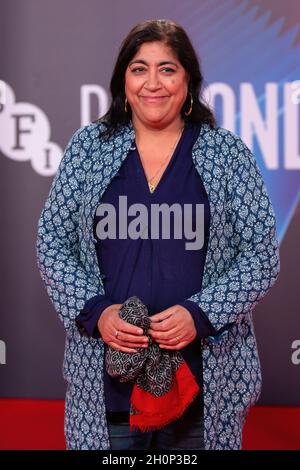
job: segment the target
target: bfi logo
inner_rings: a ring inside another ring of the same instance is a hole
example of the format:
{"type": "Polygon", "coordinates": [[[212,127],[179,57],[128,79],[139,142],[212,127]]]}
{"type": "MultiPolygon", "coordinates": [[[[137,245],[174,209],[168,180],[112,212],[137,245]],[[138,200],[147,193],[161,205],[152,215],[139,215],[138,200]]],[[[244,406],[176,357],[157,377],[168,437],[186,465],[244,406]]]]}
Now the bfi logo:
{"type": "Polygon", "coordinates": [[[51,132],[50,124],[48,118],[43,110],[30,103],[22,102],[16,102],[14,91],[6,82],[0,80],[0,131],[1,135],[0,146],[0,151],[7,157],[19,162],[26,161],[30,161],[33,168],[37,173],[43,176],[51,176],[55,174],[58,168],[62,155],[62,149],[55,143],[50,140],[51,132]]]}
{"type": "MultiPolygon", "coordinates": [[[[1,136],[0,145],[0,150],[6,157],[19,162],[26,161],[30,161],[33,168],[36,172],[42,176],[52,176],[56,173],[63,155],[63,152],[59,145],[50,141],[51,131],[50,123],[47,116],[43,110],[31,103],[21,102],[16,102],[15,94],[12,88],[5,81],[0,80],[0,132],[1,136]]],[[[95,85],[82,85],[81,90],[81,116],[82,126],[91,123],[92,101],[96,96],[98,100],[98,116],[105,114],[108,109],[108,95],[103,87],[95,85]]]]}
{"type": "Polygon", "coordinates": [[[6,83],[4,81],[0,80],[0,113],[4,108],[4,106],[6,102],[6,83]]]}

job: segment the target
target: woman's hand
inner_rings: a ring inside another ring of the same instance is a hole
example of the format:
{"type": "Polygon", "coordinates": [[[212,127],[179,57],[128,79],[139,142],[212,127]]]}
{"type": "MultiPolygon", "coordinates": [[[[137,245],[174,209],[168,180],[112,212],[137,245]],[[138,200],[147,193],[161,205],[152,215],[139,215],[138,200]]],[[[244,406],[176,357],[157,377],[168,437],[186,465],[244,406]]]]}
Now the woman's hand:
{"type": "Polygon", "coordinates": [[[185,347],[196,338],[197,334],[193,318],[189,311],[185,308],[179,305],[175,305],[150,317],[151,321],[151,326],[149,330],[149,333],[153,340],[157,342],[162,349],[179,350],[185,347]]]}
{"type": "Polygon", "coordinates": [[[143,330],[121,319],[119,315],[119,311],[122,305],[123,304],[113,304],[105,309],[102,313],[98,321],[98,329],[104,342],[111,346],[112,348],[122,352],[134,353],[138,351],[134,348],[148,347],[149,340],[148,337],[143,335],[143,330]]]}

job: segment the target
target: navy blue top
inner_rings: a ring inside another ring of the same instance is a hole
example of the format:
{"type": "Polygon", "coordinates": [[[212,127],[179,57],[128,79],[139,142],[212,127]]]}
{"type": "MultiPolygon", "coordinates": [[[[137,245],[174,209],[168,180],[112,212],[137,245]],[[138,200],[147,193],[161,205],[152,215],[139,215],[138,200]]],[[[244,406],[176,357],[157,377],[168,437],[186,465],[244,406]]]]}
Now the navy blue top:
{"type": "MultiPolygon", "coordinates": [[[[210,212],[207,195],[200,176],[196,169],[192,160],[192,148],[200,132],[200,125],[185,124],[184,131],[162,176],[153,193],[149,191],[147,180],[137,148],[133,145],[122,165],[102,196],[101,203],[113,204],[116,215],[116,239],[108,238],[100,240],[97,236],[96,225],[104,216],[94,216],[94,237],[99,240],[96,245],[97,255],[100,270],[103,275],[105,294],[96,296],[89,300],[75,320],[90,336],[99,337],[97,323],[101,314],[107,306],[117,303],[121,304],[128,298],[134,295],[140,298],[147,307],[150,316],[176,304],[180,304],[189,310],[194,320],[197,331],[197,338],[186,347],[180,350],[199,384],[202,388],[202,375],[201,338],[217,333],[198,304],[186,299],[201,289],[203,273],[209,235],[210,212]],[[119,196],[127,196],[127,227],[140,213],[128,216],[128,208],[135,203],[143,204],[147,209],[147,224],[144,228],[149,238],[119,238],[119,196]],[[182,212],[182,238],[174,238],[174,226],[172,213],[170,219],[170,237],[162,239],[162,217],[158,225],[159,238],[151,238],[151,204],[164,204],[169,206],[176,203],[180,205],[182,212]],[[192,206],[191,217],[192,222],[191,230],[196,231],[196,205],[204,204],[204,246],[200,249],[186,249],[186,242],[193,243],[196,239],[187,238],[184,229],[185,211],[184,204],[192,206]]],[[[129,401],[133,383],[121,383],[116,379],[111,378],[104,369],[104,386],[107,411],[129,411],[129,401]]]]}

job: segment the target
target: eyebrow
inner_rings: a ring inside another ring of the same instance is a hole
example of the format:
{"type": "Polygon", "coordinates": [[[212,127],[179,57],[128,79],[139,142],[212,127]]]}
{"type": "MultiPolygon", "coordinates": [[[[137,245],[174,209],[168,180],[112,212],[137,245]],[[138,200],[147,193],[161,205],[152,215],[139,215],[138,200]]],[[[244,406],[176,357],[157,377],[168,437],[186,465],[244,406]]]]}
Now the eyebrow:
{"type": "MultiPolygon", "coordinates": [[[[168,60],[166,61],[162,61],[157,64],[159,66],[170,64],[171,64],[177,67],[178,69],[178,65],[174,62],[168,60]]],[[[141,63],[145,65],[148,65],[146,61],[142,59],[139,59],[132,61],[127,65],[131,65],[137,63],[141,63]]]]}

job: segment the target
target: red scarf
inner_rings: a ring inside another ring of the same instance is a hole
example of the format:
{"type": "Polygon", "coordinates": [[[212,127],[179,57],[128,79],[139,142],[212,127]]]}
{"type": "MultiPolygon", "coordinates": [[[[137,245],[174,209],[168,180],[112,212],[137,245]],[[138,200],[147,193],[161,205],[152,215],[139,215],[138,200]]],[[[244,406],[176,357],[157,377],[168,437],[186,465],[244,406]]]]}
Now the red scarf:
{"type": "MultiPolygon", "coordinates": [[[[113,377],[118,378],[121,382],[134,381],[130,402],[130,429],[134,430],[136,428],[144,432],[159,429],[180,417],[198,394],[200,389],[190,369],[179,351],[161,349],[149,336],[149,348],[139,348],[136,353],[126,353],[115,350],[109,346],[106,353],[106,367],[109,374],[113,377]]],[[[124,302],[120,310],[120,317],[126,321],[142,328],[146,336],[150,325],[150,321],[147,308],[138,297],[132,296],[124,302]]]]}

